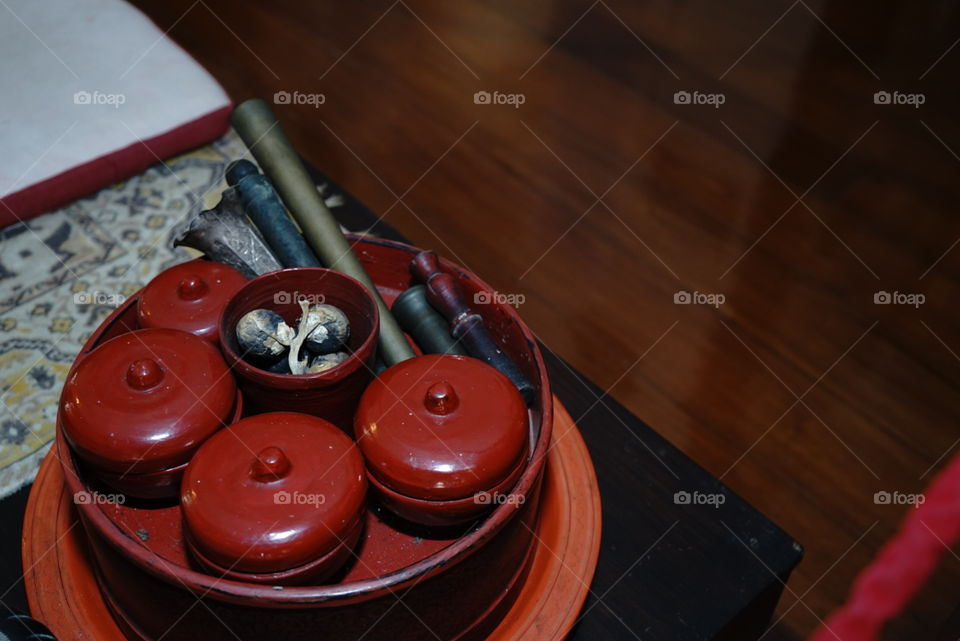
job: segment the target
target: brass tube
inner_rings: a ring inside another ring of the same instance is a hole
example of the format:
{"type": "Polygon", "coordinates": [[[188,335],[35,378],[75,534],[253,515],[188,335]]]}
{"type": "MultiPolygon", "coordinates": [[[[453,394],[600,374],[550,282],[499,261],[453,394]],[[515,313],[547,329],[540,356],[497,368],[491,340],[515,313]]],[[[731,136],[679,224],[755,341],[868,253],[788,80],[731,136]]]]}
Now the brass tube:
{"type": "Polygon", "coordinates": [[[231,116],[232,124],[278,192],[319,259],[329,268],[345,273],[363,283],[373,295],[379,308],[380,322],[379,346],[381,356],[388,366],[415,356],[413,350],[358,259],[351,249],[340,228],[321,196],[297,153],[290,143],[269,106],[262,99],[250,99],[238,105],[231,116]]]}

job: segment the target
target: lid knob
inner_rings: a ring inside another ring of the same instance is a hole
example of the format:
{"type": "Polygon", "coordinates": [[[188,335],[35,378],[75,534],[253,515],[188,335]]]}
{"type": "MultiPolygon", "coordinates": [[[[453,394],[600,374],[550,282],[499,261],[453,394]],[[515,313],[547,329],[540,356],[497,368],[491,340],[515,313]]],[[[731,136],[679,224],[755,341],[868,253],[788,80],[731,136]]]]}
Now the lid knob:
{"type": "Polygon", "coordinates": [[[282,450],[278,447],[272,446],[268,446],[259,452],[251,467],[250,472],[251,478],[259,482],[266,483],[278,480],[282,478],[290,471],[291,463],[282,450]]]}
{"type": "Polygon", "coordinates": [[[146,390],[154,387],[160,383],[164,376],[164,372],[159,363],[152,359],[139,359],[132,362],[127,370],[126,379],[127,384],[134,389],[139,390],[146,390]]]}
{"type": "Polygon", "coordinates": [[[440,381],[430,386],[425,396],[424,403],[427,410],[433,414],[440,415],[445,415],[450,413],[456,409],[459,404],[459,400],[452,385],[446,381],[440,381]]]}
{"type": "Polygon", "coordinates": [[[186,300],[197,300],[206,294],[209,288],[206,282],[199,276],[195,274],[191,274],[182,279],[178,285],[177,291],[180,298],[186,300]]]}

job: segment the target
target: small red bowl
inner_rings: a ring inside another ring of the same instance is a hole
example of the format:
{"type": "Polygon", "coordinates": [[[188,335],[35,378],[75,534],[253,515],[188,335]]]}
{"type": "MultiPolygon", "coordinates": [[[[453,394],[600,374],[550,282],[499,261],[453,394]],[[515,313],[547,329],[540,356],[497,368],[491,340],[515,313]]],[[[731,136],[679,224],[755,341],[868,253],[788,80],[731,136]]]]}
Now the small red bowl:
{"type": "MultiPolygon", "coordinates": [[[[130,496],[145,499],[168,499],[178,496],[183,475],[190,461],[188,461],[179,465],[166,469],[148,473],[135,473],[119,474],[105,470],[98,470],[96,476],[110,487],[130,496]]],[[[238,391],[235,408],[230,419],[226,424],[225,428],[240,420],[243,410],[242,395],[238,391]]]]}
{"type": "Polygon", "coordinates": [[[495,487],[464,498],[451,500],[429,500],[412,497],[395,491],[384,485],[372,474],[367,475],[368,480],[381,504],[395,514],[410,522],[431,527],[445,527],[465,524],[478,519],[498,505],[508,503],[521,506],[525,499],[522,495],[515,495],[510,493],[526,466],[525,458],[507,478],[495,487]]]}
{"type": "Polygon", "coordinates": [[[215,344],[219,341],[218,321],[224,307],[233,294],[248,281],[239,271],[224,264],[207,260],[197,259],[172,266],[154,277],[142,291],[137,303],[137,319],[142,328],[164,328],[177,329],[191,333],[215,344]]]}
{"type": "Polygon", "coordinates": [[[201,553],[187,532],[184,538],[190,553],[196,561],[214,576],[236,581],[268,585],[320,585],[355,556],[354,549],[359,541],[363,528],[363,521],[358,519],[355,525],[336,547],[323,556],[297,567],[282,571],[267,573],[259,573],[243,572],[224,567],[212,561],[201,553]]]}
{"type": "Polygon", "coordinates": [[[429,526],[463,524],[488,512],[494,503],[510,497],[505,493],[513,488],[526,465],[530,446],[529,416],[524,401],[513,383],[497,369],[475,358],[445,354],[430,354],[403,361],[385,370],[365,391],[354,419],[354,430],[367,467],[367,475],[385,507],[408,521],[429,526]]]}
{"type": "Polygon", "coordinates": [[[373,376],[373,364],[379,329],[379,312],[374,298],[360,282],[339,272],[323,268],[287,268],[264,275],[250,281],[237,292],[225,307],[219,323],[220,345],[227,363],[235,373],[251,413],[282,411],[302,412],[327,420],[352,435],[352,419],[361,395],[373,376]],[[349,356],[343,363],[321,373],[296,375],[269,372],[243,359],[235,333],[236,324],[244,314],[255,309],[267,309],[277,313],[294,328],[301,311],[297,301],[304,297],[314,302],[323,302],[340,308],[350,321],[349,356]]]}
{"type": "Polygon", "coordinates": [[[181,490],[181,507],[188,546],[194,558],[217,576],[230,576],[236,580],[277,585],[304,583],[329,576],[347,561],[364,525],[367,484],[363,459],[354,441],[328,421],[300,413],[278,412],[248,417],[205,442],[192,459],[184,475],[181,490]]]}
{"type": "Polygon", "coordinates": [[[133,497],[148,499],[175,497],[184,467],[204,441],[237,419],[242,411],[242,403],[235,381],[219,351],[210,343],[197,336],[180,330],[147,328],[115,337],[78,358],[63,387],[57,420],[73,450],[95,476],[111,487],[133,497]]]}

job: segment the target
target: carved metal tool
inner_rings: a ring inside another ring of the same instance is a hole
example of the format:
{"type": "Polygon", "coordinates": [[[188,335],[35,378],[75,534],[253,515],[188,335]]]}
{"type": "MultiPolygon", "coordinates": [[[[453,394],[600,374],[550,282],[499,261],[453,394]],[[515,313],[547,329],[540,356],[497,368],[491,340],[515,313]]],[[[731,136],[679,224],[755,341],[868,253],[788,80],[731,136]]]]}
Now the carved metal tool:
{"type": "Polygon", "coordinates": [[[231,188],[224,191],[219,202],[213,209],[201,211],[177,225],[172,231],[173,247],[184,246],[199,250],[212,259],[235,268],[250,279],[262,274],[278,270],[283,267],[246,215],[235,189],[231,188]]]}

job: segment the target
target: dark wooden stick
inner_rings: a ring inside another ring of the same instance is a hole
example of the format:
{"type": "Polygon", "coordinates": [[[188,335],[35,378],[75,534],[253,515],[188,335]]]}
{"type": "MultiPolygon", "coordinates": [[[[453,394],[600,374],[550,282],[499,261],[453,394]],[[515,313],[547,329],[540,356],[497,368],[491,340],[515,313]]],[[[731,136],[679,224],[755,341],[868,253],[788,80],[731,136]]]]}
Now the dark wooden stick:
{"type": "Polygon", "coordinates": [[[246,213],[284,267],[318,267],[322,266],[289,216],[278,195],[267,177],[260,173],[253,163],[244,158],[230,163],[226,171],[227,184],[236,189],[246,213]]]}

